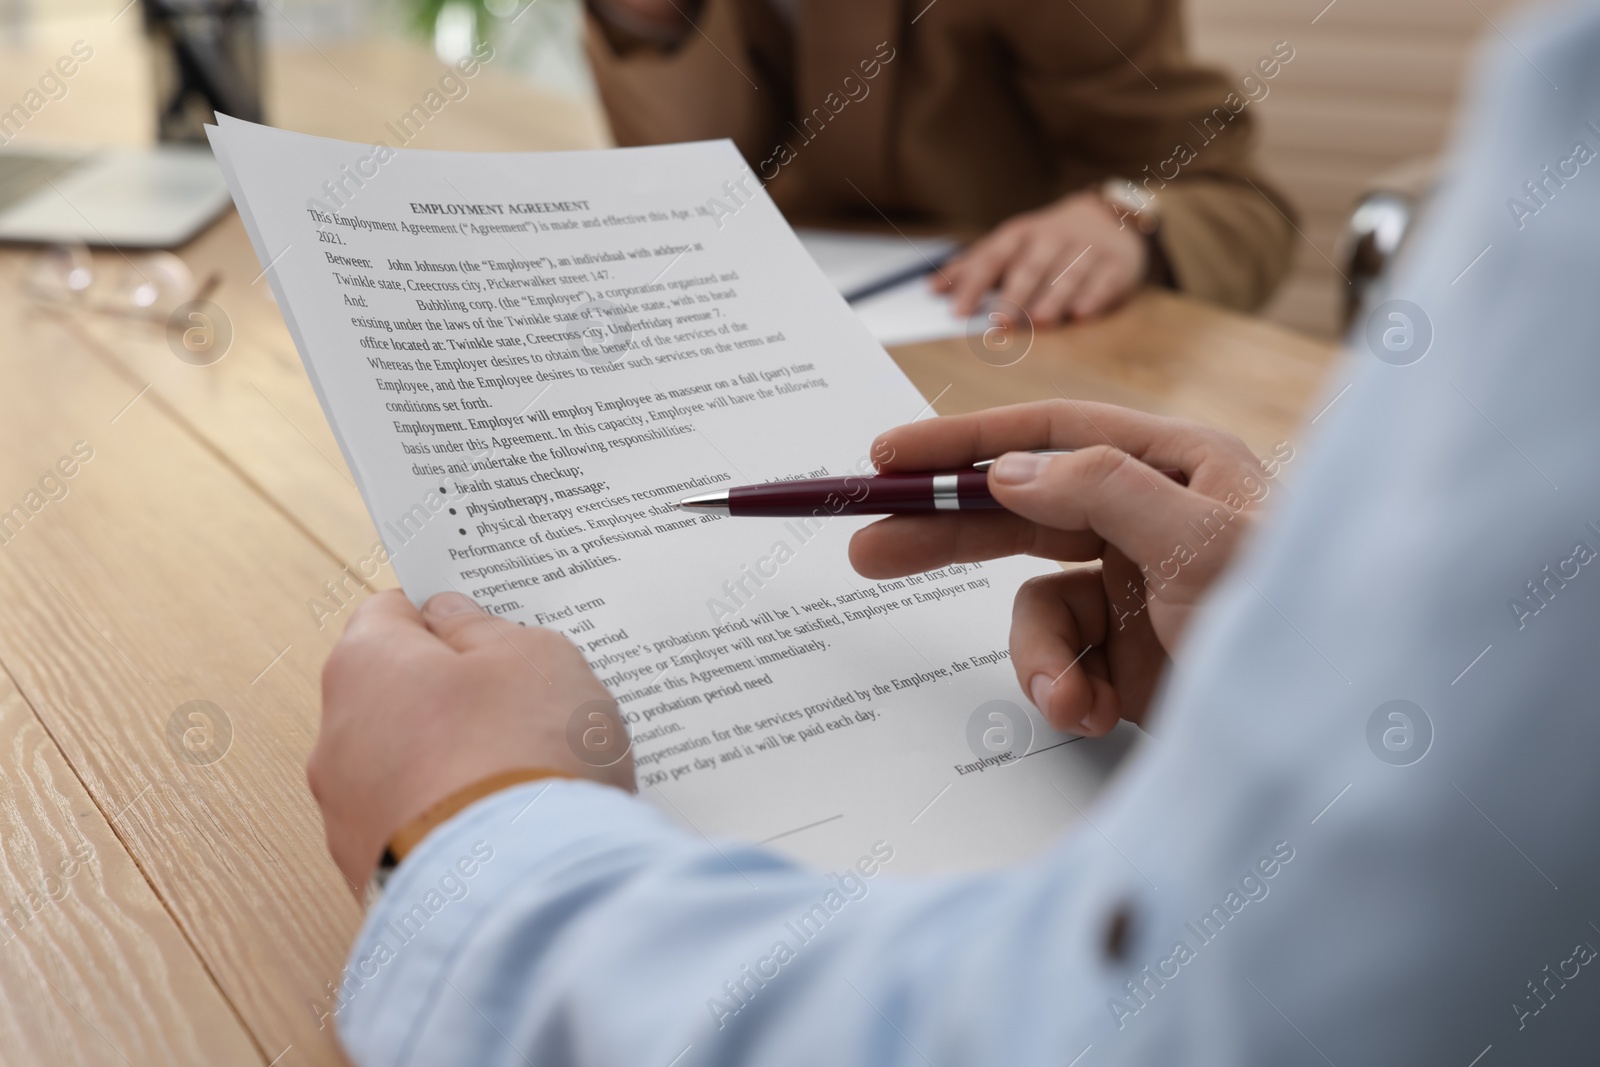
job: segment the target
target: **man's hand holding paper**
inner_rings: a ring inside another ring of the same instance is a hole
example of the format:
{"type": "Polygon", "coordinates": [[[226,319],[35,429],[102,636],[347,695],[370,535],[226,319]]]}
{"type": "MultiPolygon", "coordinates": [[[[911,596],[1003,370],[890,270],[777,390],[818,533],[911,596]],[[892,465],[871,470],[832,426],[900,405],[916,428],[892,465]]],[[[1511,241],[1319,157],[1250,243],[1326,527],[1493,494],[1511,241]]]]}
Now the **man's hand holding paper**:
{"type": "Polygon", "coordinates": [[[614,744],[622,728],[615,702],[571,641],[555,630],[522,626],[489,615],[458,593],[439,594],[418,611],[399,590],[387,590],[360,604],[323,669],[323,724],[308,764],[308,779],[323,813],[330,852],[352,888],[364,886],[392,835],[438,802],[499,775],[537,769],[549,777],[581,778],[633,791],[633,764],[626,745],[614,744]],[[567,732],[576,720],[580,730],[607,732],[588,747],[570,744],[567,732]]]}

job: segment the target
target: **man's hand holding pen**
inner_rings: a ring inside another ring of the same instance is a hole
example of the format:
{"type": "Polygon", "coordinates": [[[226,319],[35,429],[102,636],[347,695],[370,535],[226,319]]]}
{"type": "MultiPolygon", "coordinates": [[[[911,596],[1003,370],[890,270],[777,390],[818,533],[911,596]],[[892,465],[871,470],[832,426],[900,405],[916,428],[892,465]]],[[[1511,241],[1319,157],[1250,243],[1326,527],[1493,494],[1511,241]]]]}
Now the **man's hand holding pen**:
{"type": "Polygon", "coordinates": [[[994,456],[987,489],[1004,510],[939,512],[890,516],[857,532],[850,546],[851,563],[867,578],[888,579],[949,565],[1021,554],[1093,565],[1031,579],[1016,595],[1010,644],[1018,682],[1054,727],[1093,736],[1104,735],[1122,718],[1141,722],[1166,663],[1204,593],[1228,563],[1253,521],[1252,506],[1267,496],[1265,467],[1238,438],[1218,430],[1100,403],[1047,401],[913,423],[888,431],[875,442],[873,455],[891,455],[882,472],[948,470],[994,456]],[[1073,449],[1069,454],[1041,456],[1025,449],[1073,449]],[[1162,474],[1181,470],[1188,485],[1162,474]]]}

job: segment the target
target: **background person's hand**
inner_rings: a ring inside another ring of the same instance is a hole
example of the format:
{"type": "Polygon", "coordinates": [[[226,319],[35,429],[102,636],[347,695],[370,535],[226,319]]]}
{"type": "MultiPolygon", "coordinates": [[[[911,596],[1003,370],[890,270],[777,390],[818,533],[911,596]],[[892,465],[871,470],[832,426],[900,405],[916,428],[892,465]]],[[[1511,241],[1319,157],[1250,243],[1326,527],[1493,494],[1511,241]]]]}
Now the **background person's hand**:
{"type": "Polygon", "coordinates": [[[1023,690],[1055,728],[1101,736],[1123,718],[1141,722],[1167,660],[1203,594],[1231,558],[1251,519],[1247,509],[1270,492],[1265,466],[1232,434],[1099,403],[1060,401],[1031,403],[904,425],[879,436],[871,454],[890,456],[882,471],[946,470],[1001,456],[989,474],[990,490],[1007,511],[942,513],[890,517],[856,532],[850,547],[851,563],[866,578],[887,579],[949,565],[1024,554],[1062,561],[1100,561],[1099,565],[1031,579],[1017,592],[1010,641],[1013,666],[1023,690]],[[1018,449],[1077,449],[1070,455],[1041,458],[1018,449]],[[1181,469],[1190,481],[1185,488],[1158,471],[1181,469]]]}
{"type": "Polygon", "coordinates": [[[948,292],[955,314],[964,317],[975,313],[990,290],[998,288],[999,298],[1023,309],[1037,325],[1050,325],[1069,318],[1089,318],[1105,313],[1120,304],[1143,282],[1148,269],[1149,251],[1141,232],[1094,192],[1078,192],[1037,210],[1011,218],[947,263],[932,281],[936,291],[948,292]]]}
{"type": "Polygon", "coordinates": [[[375,594],[357,608],[324,667],[322,726],[308,762],[308,781],[322,810],[330,853],[353,887],[365,886],[391,834],[436,802],[497,772],[544,767],[628,790],[635,788],[631,754],[623,747],[609,766],[593,766],[569,742],[569,725],[581,707],[608,717],[602,728],[624,729],[611,698],[574,644],[555,630],[524,627],[489,615],[460,593],[434,596],[420,613],[398,589],[375,594]]]}

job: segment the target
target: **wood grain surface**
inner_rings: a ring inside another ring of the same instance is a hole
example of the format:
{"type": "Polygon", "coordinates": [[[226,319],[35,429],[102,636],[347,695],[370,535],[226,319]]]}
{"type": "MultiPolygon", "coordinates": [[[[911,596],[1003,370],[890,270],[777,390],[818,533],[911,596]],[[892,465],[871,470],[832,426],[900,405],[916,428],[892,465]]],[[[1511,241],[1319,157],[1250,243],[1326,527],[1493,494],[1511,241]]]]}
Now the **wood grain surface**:
{"type": "Polygon", "coordinates": [[[10,679],[0,674],[0,946],[0,1062],[7,1064],[258,1064],[266,1061],[121,843],[112,820],[97,807],[10,679]]]}
{"type": "MultiPolygon", "coordinates": [[[[314,1008],[335,976],[360,916],[353,896],[325,854],[318,814],[305,785],[303,763],[316,729],[319,668],[338,626],[316,627],[304,605],[338,563],[189,428],[166,413],[142,387],[89,352],[64,326],[62,316],[15,301],[0,301],[0,381],[2,511],[21,505],[27,521],[12,520],[0,556],[0,659],[152,888],[269,1059],[291,1044],[304,1062],[340,1062],[330,1028],[319,1027],[314,1008]],[[172,717],[194,699],[217,705],[213,729],[232,733],[224,756],[197,764],[173,738],[172,717]],[[71,477],[61,476],[63,459],[77,460],[71,477]]],[[[107,1008],[120,1003],[126,991],[110,980],[95,992],[107,1008]]],[[[0,290],[15,291],[18,264],[0,260],[0,290]]]]}
{"type": "Polygon", "coordinates": [[[998,405],[1051,398],[1102,401],[1211,424],[1235,432],[1259,454],[1267,454],[1277,442],[1290,438],[1336,361],[1332,346],[1260,320],[1252,320],[1164,291],[1146,290],[1115,314],[1095,322],[1029,334],[1026,329],[985,342],[981,336],[898,347],[890,354],[925,395],[939,398],[936,409],[944,415],[998,405]]]}

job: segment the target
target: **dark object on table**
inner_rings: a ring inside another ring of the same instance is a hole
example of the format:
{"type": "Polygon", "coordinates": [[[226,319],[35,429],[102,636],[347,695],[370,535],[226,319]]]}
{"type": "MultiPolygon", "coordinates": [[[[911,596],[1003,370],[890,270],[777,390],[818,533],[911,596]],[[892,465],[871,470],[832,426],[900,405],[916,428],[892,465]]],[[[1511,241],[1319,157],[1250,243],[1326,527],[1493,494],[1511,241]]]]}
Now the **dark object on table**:
{"type": "Polygon", "coordinates": [[[1351,213],[1341,242],[1347,283],[1343,308],[1344,323],[1347,328],[1353,322],[1371,287],[1386,271],[1402,249],[1418,214],[1437,184],[1438,160],[1431,158],[1412,160],[1386,172],[1370,182],[1351,213]]]}
{"type": "Polygon", "coordinates": [[[203,126],[214,121],[216,111],[252,122],[262,122],[261,14],[256,0],[143,0],[146,30],[150,38],[156,69],[158,137],[161,142],[206,144],[203,126]]]}

